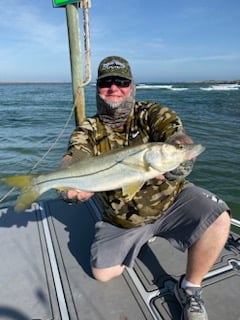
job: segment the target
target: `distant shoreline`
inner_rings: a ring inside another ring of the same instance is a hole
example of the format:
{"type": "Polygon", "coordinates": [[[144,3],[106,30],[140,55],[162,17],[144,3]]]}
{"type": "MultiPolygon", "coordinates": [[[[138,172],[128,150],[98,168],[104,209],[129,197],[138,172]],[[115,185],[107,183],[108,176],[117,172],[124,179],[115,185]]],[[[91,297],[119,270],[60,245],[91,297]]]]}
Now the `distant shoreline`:
{"type": "Polygon", "coordinates": [[[197,83],[210,84],[240,84],[240,80],[205,80],[203,81],[193,81],[193,83],[197,83]]]}
{"type": "Polygon", "coordinates": [[[0,84],[68,84],[72,82],[69,81],[0,81],[0,84]]]}
{"type": "MultiPolygon", "coordinates": [[[[198,81],[157,81],[159,82],[151,81],[144,81],[144,83],[186,83],[208,84],[240,84],[240,80],[202,80],[198,81]]],[[[0,81],[0,84],[71,84],[71,81],[0,81]]]]}

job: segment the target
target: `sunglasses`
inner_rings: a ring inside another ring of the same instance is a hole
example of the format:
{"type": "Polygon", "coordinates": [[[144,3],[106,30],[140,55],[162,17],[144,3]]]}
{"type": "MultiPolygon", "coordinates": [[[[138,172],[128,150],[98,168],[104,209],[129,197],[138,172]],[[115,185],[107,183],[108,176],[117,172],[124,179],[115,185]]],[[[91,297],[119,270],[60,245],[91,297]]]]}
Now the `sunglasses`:
{"type": "Polygon", "coordinates": [[[119,87],[124,88],[129,87],[130,83],[131,85],[131,80],[127,79],[115,78],[105,78],[97,80],[97,84],[99,88],[109,88],[114,84],[119,87]]]}

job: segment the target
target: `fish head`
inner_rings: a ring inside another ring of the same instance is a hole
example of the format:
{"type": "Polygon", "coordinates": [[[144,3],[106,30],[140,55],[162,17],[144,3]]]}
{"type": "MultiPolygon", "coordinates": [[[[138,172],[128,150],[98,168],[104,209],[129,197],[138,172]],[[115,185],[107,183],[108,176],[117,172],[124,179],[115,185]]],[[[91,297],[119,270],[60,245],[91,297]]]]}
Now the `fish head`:
{"type": "Polygon", "coordinates": [[[149,166],[156,170],[160,173],[165,173],[169,171],[173,170],[179,166],[182,162],[196,158],[196,157],[206,149],[202,145],[198,144],[176,144],[158,143],[154,143],[154,145],[149,148],[145,154],[145,160],[149,166]]]}

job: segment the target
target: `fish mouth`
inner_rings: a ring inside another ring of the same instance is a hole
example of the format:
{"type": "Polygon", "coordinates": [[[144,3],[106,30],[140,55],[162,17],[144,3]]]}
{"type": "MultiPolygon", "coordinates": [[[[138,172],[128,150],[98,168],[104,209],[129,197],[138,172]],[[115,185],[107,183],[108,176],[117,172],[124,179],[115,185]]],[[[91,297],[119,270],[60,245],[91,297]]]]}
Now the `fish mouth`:
{"type": "Polygon", "coordinates": [[[189,146],[189,150],[188,150],[186,155],[188,160],[194,159],[195,158],[203,152],[204,152],[206,148],[200,144],[194,144],[192,145],[187,145],[189,146]]]}

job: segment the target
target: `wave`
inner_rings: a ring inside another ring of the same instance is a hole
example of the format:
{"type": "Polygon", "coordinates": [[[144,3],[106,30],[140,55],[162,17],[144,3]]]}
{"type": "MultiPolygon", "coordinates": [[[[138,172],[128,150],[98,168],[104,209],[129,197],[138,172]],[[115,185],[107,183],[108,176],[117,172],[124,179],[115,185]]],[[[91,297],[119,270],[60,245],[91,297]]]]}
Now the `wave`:
{"type": "Polygon", "coordinates": [[[208,91],[226,91],[235,90],[239,90],[240,86],[239,84],[218,84],[216,85],[212,85],[208,87],[200,87],[201,90],[208,91]]]}
{"type": "Polygon", "coordinates": [[[184,91],[189,90],[189,88],[183,87],[173,87],[169,90],[176,91],[184,91]]]}
{"type": "Polygon", "coordinates": [[[189,90],[189,88],[183,87],[174,87],[173,85],[161,84],[149,84],[139,83],[141,84],[137,84],[136,87],[138,89],[164,89],[174,91],[182,91],[189,90]]]}
{"type": "Polygon", "coordinates": [[[171,89],[172,87],[172,85],[160,85],[154,84],[156,85],[150,84],[140,84],[142,83],[136,85],[137,89],[171,89]]]}

